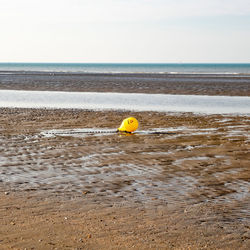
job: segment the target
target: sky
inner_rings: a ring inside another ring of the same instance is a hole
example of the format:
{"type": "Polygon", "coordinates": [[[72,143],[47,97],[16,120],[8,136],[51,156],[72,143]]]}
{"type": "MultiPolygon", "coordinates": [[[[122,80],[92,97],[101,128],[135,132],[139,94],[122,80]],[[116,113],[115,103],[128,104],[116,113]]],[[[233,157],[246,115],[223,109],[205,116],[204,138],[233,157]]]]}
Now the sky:
{"type": "Polygon", "coordinates": [[[250,0],[0,0],[0,62],[52,62],[111,63],[200,63],[212,62],[219,63],[250,63],[250,0]]]}

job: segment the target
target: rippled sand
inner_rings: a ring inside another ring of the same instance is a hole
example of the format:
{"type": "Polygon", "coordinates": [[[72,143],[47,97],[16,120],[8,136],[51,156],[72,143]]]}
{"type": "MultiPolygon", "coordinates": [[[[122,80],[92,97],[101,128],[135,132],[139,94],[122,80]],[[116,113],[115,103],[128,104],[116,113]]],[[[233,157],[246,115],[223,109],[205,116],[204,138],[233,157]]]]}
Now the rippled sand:
{"type": "Polygon", "coordinates": [[[154,248],[176,248],[181,249],[209,248],[248,249],[249,244],[250,202],[249,196],[250,162],[250,116],[245,116],[195,115],[187,113],[171,114],[148,112],[129,113],[125,112],[100,112],[72,110],[0,109],[0,181],[2,205],[0,212],[1,224],[5,226],[0,231],[0,246],[8,247],[15,246],[20,249],[25,246],[23,239],[29,234],[33,235],[32,244],[39,249],[66,248],[67,243],[69,247],[110,248],[116,244],[120,247],[141,249],[154,248]],[[140,121],[139,132],[131,135],[112,133],[80,133],[87,129],[104,130],[116,129],[127,115],[133,115],[140,121]],[[26,221],[31,207],[39,214],[35,217],[39,226],[46,222],[51,227],[56,224],[61,235],[54,233],[53,240],[48,240],[48,233],[46,228],[35,234],[28,228],[30,224],[26,221]],[[76,235],[82,230],[85,234],[83,242],[77,241],[80,237],[71,235],[65,225],[69,223],[68,218],[73,218],[74,230],[76,235]],[[117,220],[117,227],[106,230],[101,220],[107,220],[109,225],[114,216],[117,220]],[[11,229],[16,226],[19,236],[15,243],[15,235],[11,229]],[[169,132],[164,134],[149,134],[152,130],[169,132]],[[90,224],[84,226],[80,220],[90,224]],[[110,242],[109,236],[113,237],[114,241],[110,242]],[[28,205],[21,204],[25,199],[28,205]],[[92,236],[87,236],[89,230],[92,236]],[[56,237],[62,239],[57,242],[56,237]]]}

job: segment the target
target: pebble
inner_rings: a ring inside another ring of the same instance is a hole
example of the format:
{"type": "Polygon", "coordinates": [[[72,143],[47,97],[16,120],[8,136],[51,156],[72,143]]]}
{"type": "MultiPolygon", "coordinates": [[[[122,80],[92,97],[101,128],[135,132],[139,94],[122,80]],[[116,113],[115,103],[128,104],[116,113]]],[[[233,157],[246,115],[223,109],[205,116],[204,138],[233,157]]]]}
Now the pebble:
{"type": "Polygon", "coordinates": [[[89,191],[82,191],[82,194],[86,195],[87,194],[91,192],[89,191]]]}
{"type": "Polygon", "coordinates": [[[9,192],[4,192],[5,195],[9,195],[9,192]]]}

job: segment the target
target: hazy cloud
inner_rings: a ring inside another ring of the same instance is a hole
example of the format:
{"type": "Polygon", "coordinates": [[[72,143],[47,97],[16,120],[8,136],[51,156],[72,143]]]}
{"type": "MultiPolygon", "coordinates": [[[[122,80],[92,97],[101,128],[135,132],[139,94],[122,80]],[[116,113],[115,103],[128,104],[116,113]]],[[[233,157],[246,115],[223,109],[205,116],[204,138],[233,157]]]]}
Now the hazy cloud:
{"type": "Polygon", "coordinates": [[[0,51],[2,61],[68,61],[121,62],[152,61],[156,62],[175,61],[250,61],[250,52],[249,48],[250,40],[250,0],[244,0],[0,0],[0,26],[1,30],[0,51]]]}

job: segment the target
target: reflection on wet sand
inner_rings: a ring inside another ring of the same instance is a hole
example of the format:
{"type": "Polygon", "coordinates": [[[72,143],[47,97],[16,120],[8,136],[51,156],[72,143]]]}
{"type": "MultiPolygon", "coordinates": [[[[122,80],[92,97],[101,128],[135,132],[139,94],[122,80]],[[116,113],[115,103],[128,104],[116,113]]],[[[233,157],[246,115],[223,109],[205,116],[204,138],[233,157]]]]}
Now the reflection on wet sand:
{"type": "Polygon", "coordinates": [[[117,116],[125,117],[127,113],[117,112],[59,111],[25,110],[17,111],[10,109],[0,111],[7,117],[1,123],[2,128],[0,149],[1,155],[1,185],[5,185],[18,190],[44,190],[61,194],[79,194],[85,191],[101,197],[106,196],[122,197],[138,202],[145,202],[156,199],[169,204],[193,204],[210,201],[220,204],[225,203],[242,202],[242,208],[236,210],[242,217],[247,218],[245,205],[248,199],[250,171],[249,166],[249,135],[250,119],[246,116],[237,116],[227,117],[215,115],[211,116],[199,116],[187,114],[181,115],[153,113],[136,113],[142,123],[138,132],[129,136],[113,133],[80,133],[86,131],[91,131],[91,125],[96,124],[92,131],[98,130],[98,126],[105,131],[111,131],[115,124],[117,116]],[[155,131],[176,132],[167,134],[151,134],[146,132],[155,131]],[[22,124],[18,126],[18,120],[23,119],[22,111],[26,116],[22,124]]]}
{"type": "Polygon", "coordinates": [[[50,249],[54,247],[60,249],[73,248],[108,249],[115,245],[129,249],[133,248],[140,249],[201,249],[206,248],[215,249],[249,249],[249,224],[250,220],[249,205],[250,172],[249,165],[250,140],[249,136],[250,116],[194,115],[189,113],[119,112],[99,112],[78,110],[0,109],[0,186],[1,190],[0,225],[0,248],[6,249],[13,248],[23,249],[32,246],[38,249],[50,249]],[[122,120],[131,115],[135,117],[141,122],[137,132],[129,135],[113,133],[122,120]],[[97,131],[107,131],[112,133],[94,133],[97,131]],[[154,131],[170,133],[153,134],[154,131]]]}

